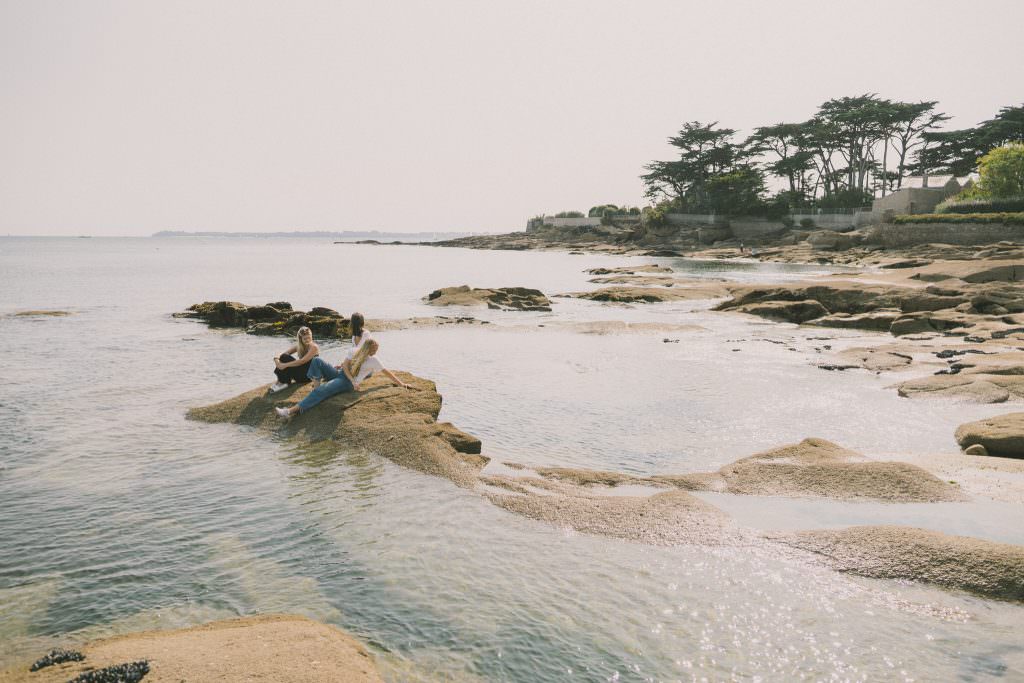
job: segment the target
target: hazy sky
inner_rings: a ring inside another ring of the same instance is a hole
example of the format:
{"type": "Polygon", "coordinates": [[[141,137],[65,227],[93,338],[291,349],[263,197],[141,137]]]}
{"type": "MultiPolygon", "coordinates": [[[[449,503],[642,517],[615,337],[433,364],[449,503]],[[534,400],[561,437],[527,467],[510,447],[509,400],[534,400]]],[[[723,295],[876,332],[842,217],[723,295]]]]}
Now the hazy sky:
{"type": "Polygon", "coordinates": [[[201,0],[194,2],[0,0],[0,234],[148,234],[161,229],[252,231],[305,229],[502,230],[522,229],[528,216],[604,203],[642,204],[642,165],[671,155],[666,140],[686,120],[717,121],[746,132],[756,125],[807,119],[824,99],[868,92],[905,100],[936,99],[959,128],[990,118],[1002,106],[1024,102],[1024,3],[1014,0],[901,2],[760,0],[609,2],[590,0],[283,2],[201,0]]]}

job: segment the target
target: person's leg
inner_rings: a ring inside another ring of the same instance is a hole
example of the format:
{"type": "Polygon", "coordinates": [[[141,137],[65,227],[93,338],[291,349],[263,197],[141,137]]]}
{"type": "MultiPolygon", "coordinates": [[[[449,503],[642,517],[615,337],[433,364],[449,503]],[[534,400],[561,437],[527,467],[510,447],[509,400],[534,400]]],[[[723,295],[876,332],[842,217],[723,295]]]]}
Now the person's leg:
{"type": "Polygon", "coordinates": [[[334,395],[345,392],[352,391],[353,387],[351,383],[344,374],[339,374],[338,376],[314,389],[294,407],[290,411],[291,415],[297,412],[304,412],[308,410],[326,399],[334,395]]]}
{"type": "MultiPolygon", "coordinates": [[[[290,368],[281,369],[275,367],[274,372],[279,383],[288,384],[290,381],[287,373],[290,368]]],[[[278,359],[282,362],[290,362],[296,359],[289,354],[282,354],[278,359]]]]}
{"type": "Polygon", "coordinates": [[[333,380],[341,374],[335,367],[318,356],[310,362],[306,376],[315,382],[326,381],[333,380]]]}
{"type": "Polygon", "coordinates": [[[302,365],[287,368],[287,375],[291,381],[301,384],[306,383],[310,381],[307,375],[311,362],[308,362],[302,365]]]}

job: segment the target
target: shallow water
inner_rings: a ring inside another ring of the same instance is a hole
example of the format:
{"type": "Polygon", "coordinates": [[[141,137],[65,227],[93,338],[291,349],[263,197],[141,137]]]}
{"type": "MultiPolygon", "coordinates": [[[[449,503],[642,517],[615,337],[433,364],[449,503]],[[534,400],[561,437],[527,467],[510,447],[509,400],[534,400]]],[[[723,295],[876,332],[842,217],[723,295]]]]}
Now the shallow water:
{"type": "MultiPolygon", "coordinates": [[[[0,239],[0,315],[27,309],[69,309],[69,318],[0,318],[0,342],[28,358],[0,372],[0,664],[36,654],[58,641],[270,611],[300,612],[340,625],[369,643],[390,680],[684,680],[697,679],[978,680],[1024,676],[1023,608],[927,587],[853,578],[797,563],[770,548],[658,548],[573,533],[512,515],[445,481],[397,467],[373,454],[301,447],[249,429],[185,421],[186,408],[220,400],[272,379],[270,358],[288,342],[213,329],[168,315],[200,300],[290,301],[298,308],[323,305],[376,317],[446,314],[419,301],[430,290],[450,285],[538,287],[549,294],[590,288],[584,268],[636,263],[620,257],[332,244],[313,240],[169,239],[0,239]]],[[[559,298],[552,313],[473,312],[495,325],[379,333],[385,365],[434,379],[444,397],[443,418],[482,438],[487,456],[528,465],[576,466],[648,474],[708,470],[760,450],[816,435],[874,456],[955,452],[954,426],[1007,408],[900,400],[888,386],[893,378],[857,371],[831,374],[813,366],[819,351],[882,340],[842,331],[810,330],[708,311],[712,301],[625,307],[559,298]],[[618,320],[694,324],[702,330],[593,336],[557,328],[564,321],[618,320]]],[[[745,524],[773,529],[899,522],[1020,544],[1009,506],[980,503],[903,506],[704,495],[745,524]]],[[[825,272],[815,267],[649,259],[697,277],[782,281],[825,272]]]]}

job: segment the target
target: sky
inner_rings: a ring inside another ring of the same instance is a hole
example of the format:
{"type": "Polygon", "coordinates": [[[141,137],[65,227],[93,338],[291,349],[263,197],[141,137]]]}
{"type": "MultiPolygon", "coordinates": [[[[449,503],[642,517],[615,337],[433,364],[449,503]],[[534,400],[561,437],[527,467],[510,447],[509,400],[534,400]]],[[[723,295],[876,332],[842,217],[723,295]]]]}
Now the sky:
{"type": "Polygon", "coordinates": [[[903,101],[935,100],[952,118],[947,127],[969,127],[993,116],[1002,106],[1024,103],[1024,3],[1014,0],[947,1],[655,0],[292,1],[0,0],[0,235],[147,235],[159,230],[286,231],[294,230],[507,231],[523,229],[530,216],[603,204],[643,205],[643,165],[672,156],[667,140],[686,120],[715,121],[746,133],[758,125],[805,120],[827,99],[871,92],[903,101]]]}

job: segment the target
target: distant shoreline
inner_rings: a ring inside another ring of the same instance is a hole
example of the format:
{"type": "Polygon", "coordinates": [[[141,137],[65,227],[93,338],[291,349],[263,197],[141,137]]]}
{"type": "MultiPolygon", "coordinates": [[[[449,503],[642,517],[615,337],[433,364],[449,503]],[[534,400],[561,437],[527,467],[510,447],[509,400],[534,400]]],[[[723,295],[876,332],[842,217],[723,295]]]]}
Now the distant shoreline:
{"type": "Polygon", "coordinates": [[[477,235],[482,233],[468,232],[450,232],[426,231],[405,233],[376,231],[303,231],[275,232],[240,232],[200,231],[194,232],[165,230],[154,233],[150,237],[199,237],[294,238],[347,239],[356,240],[369,239],[380,240],[427,241],[444,240],[477,235]]]}

